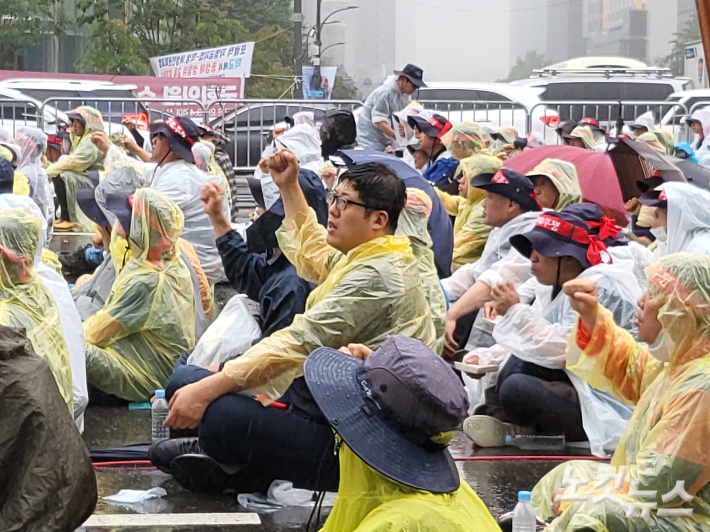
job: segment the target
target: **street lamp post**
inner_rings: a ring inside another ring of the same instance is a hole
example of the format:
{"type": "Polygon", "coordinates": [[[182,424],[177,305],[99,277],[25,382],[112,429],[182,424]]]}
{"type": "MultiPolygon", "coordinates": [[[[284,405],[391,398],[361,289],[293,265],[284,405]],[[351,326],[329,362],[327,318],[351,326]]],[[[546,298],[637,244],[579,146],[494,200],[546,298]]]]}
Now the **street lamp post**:
{"type": "MultiPolygon", "coordinates": [[[[315,42],[317,53],[315,58],[313,59],[315,68],[310,87],[317,91],[322,90],[321,62],[323,49],[321,49],[322,45],[321,35],[322,29],[328,22],[331,17],[338,13],[355,9],[358,9],[358,6],[350,6],[331,12],[321,23],[321,8],[322,0],[317,0],[316,19],[316,25],[315,42]]],[[[340,45],[345,43],[339,43],[326,47],[326,50],[334,46],[340,45]]]]}

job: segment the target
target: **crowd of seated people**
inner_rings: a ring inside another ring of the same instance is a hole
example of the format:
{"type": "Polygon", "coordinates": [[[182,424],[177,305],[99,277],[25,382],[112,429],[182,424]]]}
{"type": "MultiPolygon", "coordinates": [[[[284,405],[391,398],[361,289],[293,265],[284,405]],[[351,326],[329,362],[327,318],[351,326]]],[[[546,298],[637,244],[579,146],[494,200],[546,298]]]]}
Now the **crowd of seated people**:
{"type": "MultiPolygon", "coordinates": [[[[681,480],[693,502],[656,501],[659,509],[693,508],[692,516],[642,518],[606,504],[568,502],[570,470],[575,472],[579,492],[604,494],[598,462],[572,462],[551,470],[532,491],[537,516],[556,530],[688,530],[710,526],[710,460],[705,437],[710,429],[710,257],[710,193],[692,184],[653,177],[638,183],[639,197],[629,204],[628,229],[605,206],[587,202],[583,168],[561,157],[543,159],[522,173],[508,166],[538,145],[507,126],[492,132],[471,121],[459,124],[409,101],[409,89],[421,82],[421,69],[408,65],[370,101],[374,131],[358,124],[348,110],[301,113],[269,144],[249,185],[256,208],[251,222],[238,222],[231,165],[224,160],[222,134],[185,118],[169,118],[150,124],[150,147],[137,138],[115,143],[105,134],[101,112],[85,105],[69,113],[69,132],[55,138],[28,126],[0,145],[0,337],[22,328],[26,349],[47,365],[76,430],[83,431],[86,405],[110,397],[126,402],[146,402],[164,388],[170,407],[165,426],[181,435],[152,444],[149,456],[154,465],[194,492],[266,492],[275,480],[291,481],[296,488],[340,493],[324,531],[377,530],[396,522],[397,529],[496,530],[498,526],[473,490],[460,479],[446,444],[460,427],[476,447],[505,447],[517,436],[551,436],[611,459],[623,478],[613,492],[629,504],[652,501],[643,490],[669,491],[681,480]],[[228,312],[249,313],[246,298],[258,305],[252,321],[234,321],[235,336],[253,322],[256,330],[239,348],[225,344],[208,365],[192,357],[215,332],[218,314],[213,288],[226,282],[238,293],[228,312]],[[49,249],[53,231],[91,230],[94,271],[68,283],[62,276],[62,264],[49,249]],[[381,150],[353,151],[363,130],[381,150]]],[[[587,120],[560,128],[560,139],[574,150],[596,150],[606,140],[600,127],[587,120]]],[[[665,135],[638,125],[638,140],[662,154],[672,149],[665,135]]]]}

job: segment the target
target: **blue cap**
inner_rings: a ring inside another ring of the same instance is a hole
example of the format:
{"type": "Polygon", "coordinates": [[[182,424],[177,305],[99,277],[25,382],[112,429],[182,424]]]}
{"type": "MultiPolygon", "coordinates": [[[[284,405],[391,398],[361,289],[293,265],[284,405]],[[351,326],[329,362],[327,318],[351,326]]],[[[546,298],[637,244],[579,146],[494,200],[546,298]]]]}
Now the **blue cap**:
{"type": "Polygon", "coordinates": [[[164,398],[165,396],[165,390],[163,389],[157,389],[159,390],[155,390],[155,397],[158,398],[164,398]]]}
{"type": "Polygon", "coordinates": [[[527,502],[531,501],[531,492],[529,491],[519,491],[518,494],[518,501],[521,502],[527,502]]]}

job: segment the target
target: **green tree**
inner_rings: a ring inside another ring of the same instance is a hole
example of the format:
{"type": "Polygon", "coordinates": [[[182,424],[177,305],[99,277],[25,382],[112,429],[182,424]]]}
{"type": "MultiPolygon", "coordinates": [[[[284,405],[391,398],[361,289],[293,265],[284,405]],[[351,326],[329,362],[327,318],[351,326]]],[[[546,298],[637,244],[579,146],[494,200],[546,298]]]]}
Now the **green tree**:
{"type": "Polygon", "coordinates": [[[535,51],[529,51],[523,56],[519,57],[514,65],[511,69],[507,77],[503,82],[509,82],[529,78],[533,70],[544,68],[546,60],[543,55],[535,51]]]}
{"type": "Polygon", "coordinates": [[[148,67],[148,61],[139,53],[140,47],[140,39],[131,35],[126,24],[117,19],[102,18],[91,22],[90,40],[93,45],[76,63],[77,68],[83,73],[121,75],[142,75],[147,73],[148,67]]]}
{"type": "Polygon", "coordinates": [[[38,45],[44,33],[61,35],[67,23],[61,3],[56,0],[0,0],[0,68],[7,69],[17,69],[25,47],[38,45]]]}
{"type": "Polygon", "coordinates": [[[239,20],[246,29],[251,32],[255,32],[264,27],[277,25],[284,29],[290,29],[292,26],[291,20],[292,8],[292,0],[231,0],[227,11],[231,18],[239,20]]]}
{"type": "MultiPolygon", "coordinates": [[[[83,12],[79,22],[91,24],[90,47],[76,64],[82,72],[114,74],[141,74],[149,71],[149,58],[162,55],[249,41],[256,43],[252,65],[252,76],[246,84],[246,96],[256,98],[278,98],[293,84],[292,43],[288,30],[276,25],[268,25],[251,32],[236,17],[235,2],[224,0],[196,0],[178,3],[173,0],[132,0],[129,4],[122,0],[79,0],[79,8],[83,12]]],[[[261,2],[251,2],[253,8],[244,12],[252,26],[268,19],[261,2]]],[[[265,4],[282,4],[282,0],[266,0],[265,4]]],[[[274,16],[278,19],[278,9],[274,16]]]]}
{"type": "Polygon", "coordinates": [[[362,99],[362,96],[343,67],[339,67],[332,93],[331,98],[337,100],[358,100],[362,99]]]}
{"type": "Polygon", "coordinates": [[[685,45],[691,42],[698,41],[701,39],[700,29],[697,14],[694,14],[692,18],[687,21],[683,29],[678,33],[674,33],[675,39],[669,42],[672,44],[671,52],[661,60],[661,65],[669,68],[674,76],[684,76],[685,60],[685,45]]]}

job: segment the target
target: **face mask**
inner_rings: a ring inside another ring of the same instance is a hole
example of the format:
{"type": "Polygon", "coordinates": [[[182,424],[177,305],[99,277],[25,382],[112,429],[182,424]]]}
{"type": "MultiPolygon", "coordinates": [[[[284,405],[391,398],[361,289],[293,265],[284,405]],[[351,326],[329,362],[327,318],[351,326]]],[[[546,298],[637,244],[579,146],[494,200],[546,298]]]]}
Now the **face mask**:
{"type": "Polygon", "coordinates": [[[666,229],[662,226],[658,226],[660,227],[652,228],[650,231],[656,238],[659,242],[666,243],[667,239],[667,234],[666,229]]]}
{"type": "Polygon", "coordinates": [[[664,341],[663,330],[658,335],[656,341],[648,346],[648,350],[650,355],[661,362],[670,362],[670,356],[664,341]]]}

